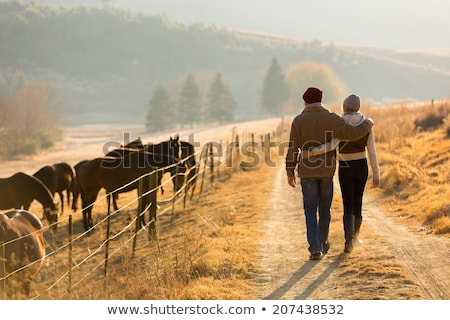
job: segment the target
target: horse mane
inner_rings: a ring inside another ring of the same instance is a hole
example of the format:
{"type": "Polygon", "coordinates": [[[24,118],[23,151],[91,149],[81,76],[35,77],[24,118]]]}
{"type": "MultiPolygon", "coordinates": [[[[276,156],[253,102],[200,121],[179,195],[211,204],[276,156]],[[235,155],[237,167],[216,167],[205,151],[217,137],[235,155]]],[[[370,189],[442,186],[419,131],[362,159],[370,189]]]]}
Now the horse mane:
{"type": "Polygon", "coordinates": [[[41,168],[32,175],[45,185],[52,195],[53,196],[56,191],[57,185],[57,181],[55,171],[56,173],[56,169],[54,166],[46,165],[41,168]]]}

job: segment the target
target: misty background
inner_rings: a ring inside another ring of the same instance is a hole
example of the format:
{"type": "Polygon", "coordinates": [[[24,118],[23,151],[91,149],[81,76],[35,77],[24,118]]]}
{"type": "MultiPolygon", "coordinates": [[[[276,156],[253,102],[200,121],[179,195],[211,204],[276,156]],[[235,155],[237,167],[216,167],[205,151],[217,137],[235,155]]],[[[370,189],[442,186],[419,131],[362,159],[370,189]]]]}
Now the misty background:
{"type": "MultiPolygon", "coordinates": [[[[210,86],[219,73],[235,101],[234,120],[243,120],[273,116],[262,108],[262,92],[264,81],[274,57],[284,74],[291,74],[298,64],[304,63],[326,67],[338,87],[342,88],[340,96],[333,96],[326,90],[324,98],[326,103],[339,103],[346,94],[357,93],[366,101],[377,104],[448,98],[450,91],[450,20],[445,16],[449,11],[449,1],[350,1],[255,1],[206,1],[200,0],[112,1],[0,1],[0,91],[10,99],[28,83],[45,83],[57,111],[60,123],[65,126],[87,123],[112,123],[117,122],[144,123],[155,88],[162,83],[173,104],[177,104],[187,75],[192,73],[205,105],[210,86]]],[[[292,81],[290,105],[284,109],[295,114],[302,106],[300,95],[307,85],[322,84],[312,78],[301,82],[292,81]]]]}
{"type": "Polygon", "coordinates": [[[76,6],[80,5],[91,6],[107,5],[152,14],[165,14],[172,19],[184,23],[199,23],[237,29],[243,29],[275,34],[307,41],[318,40],[322,42],[332,42],[336,44],[349,44],[397,49],[450,49],[450,1],[444,0],[320,0],[316,1],[304,0],[151,0],[52,0],[38,0],[39,3],[50,3],[76,6]]]}

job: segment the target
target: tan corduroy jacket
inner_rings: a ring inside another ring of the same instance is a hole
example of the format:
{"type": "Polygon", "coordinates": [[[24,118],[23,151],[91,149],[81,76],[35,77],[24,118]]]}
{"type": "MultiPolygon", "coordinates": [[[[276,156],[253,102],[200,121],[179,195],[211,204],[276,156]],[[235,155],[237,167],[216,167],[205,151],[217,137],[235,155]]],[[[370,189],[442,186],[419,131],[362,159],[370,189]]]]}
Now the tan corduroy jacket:
{"type": "Polygon", "coordinates": [[[337,114],[326,109],[322,103],[313,103],[306,106],[302,112],[294,118],[291,127],[289,145],[285,160],[286,170],[288,176],[294,176],[296,166],[298,170],[298,177],[303,178],[328,177],[334,176],[336,169],[336,150],[308,159],[299,159],[298,155],[300,151],[315,147],[327,142],[334,138],[351,141],[357,140],[370,132],[373,124],[370,120],[366,120],[357,126],[353,126],[347,123],[337,114]]]}

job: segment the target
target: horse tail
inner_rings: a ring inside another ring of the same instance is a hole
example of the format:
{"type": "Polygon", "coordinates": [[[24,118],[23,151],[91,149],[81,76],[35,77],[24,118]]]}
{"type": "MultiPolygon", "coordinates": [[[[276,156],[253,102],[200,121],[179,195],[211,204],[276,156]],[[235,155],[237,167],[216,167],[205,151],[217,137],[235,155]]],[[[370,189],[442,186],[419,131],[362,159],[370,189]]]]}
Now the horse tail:
{"type": "Polygon", "coordinates": [[[76,211],[77,209],[77,205],[78,199],[80,195],[80,188],[77,177],[75,176],[72,181],[72,210],[76,211]]]}

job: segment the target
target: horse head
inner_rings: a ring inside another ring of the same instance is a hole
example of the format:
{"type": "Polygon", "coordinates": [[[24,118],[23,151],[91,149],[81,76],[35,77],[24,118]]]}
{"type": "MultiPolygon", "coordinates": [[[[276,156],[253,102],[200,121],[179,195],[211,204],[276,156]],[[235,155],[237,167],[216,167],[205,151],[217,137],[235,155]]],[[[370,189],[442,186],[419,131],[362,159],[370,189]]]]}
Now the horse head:
{"type": "Polygon", "coordinates": [[[180,158],[181,148],[181,144],[180,139],[178,134],[173,137],[174,138],[170,137],[169,142],[169,147],[168,154],[178,159],[180,158]]]}
{"type": "Polygon", "coordinates": [[[58,204],[53,202],[51,206],[47,207],[44,207],[44,215],[48,221],[50,225],[51,225],[53,230],[56,230],[57,228],[58,216],[59,208],[58,204]]]}

